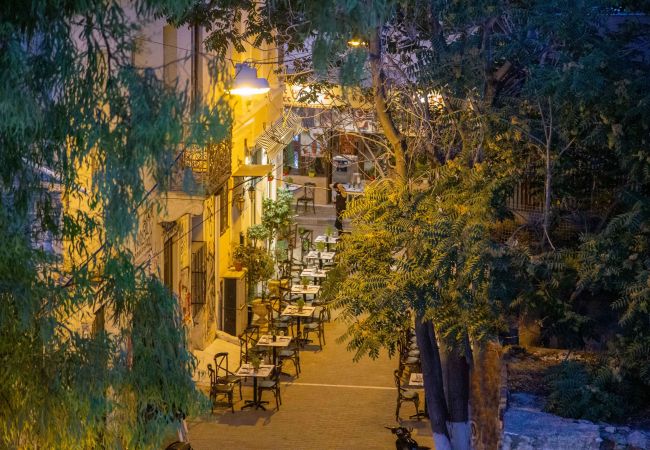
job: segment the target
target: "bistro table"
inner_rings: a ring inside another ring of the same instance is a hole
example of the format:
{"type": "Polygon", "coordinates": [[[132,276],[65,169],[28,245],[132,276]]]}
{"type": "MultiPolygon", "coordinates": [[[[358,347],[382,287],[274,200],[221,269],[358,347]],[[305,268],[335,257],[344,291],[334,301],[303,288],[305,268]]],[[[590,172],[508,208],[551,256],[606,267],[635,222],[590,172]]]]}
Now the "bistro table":
{"type": "Polygon", "coordinates": [[[331,262],[334,258],[336,252],[331,251],[327,251],[319,252],[312,249],[306,256],[306,260],[318,260],[320,269],[321,268],[323,261],[329,261],[331,262]]]}
{"type": "Polygon", "coordinates": [[[333,236],[320,235],[315,238],[314,242],[316,243],[320,243],[321,242],[326,244],[327,251],[329,252],[330,250],[330,245],[333,244],[337,244],[338,240],[338,238],[333,236]]]}
{"type": "Polygon", "coordinates": [[[262,408],[260,409],[267,410],[262,404],[268,404],[268,401],[262,401],[258,396],[258,378],[264,378],[270,376],[275,367],[274,365],[268,365],[262,364],[256,371],[252,365],[247,363],[240,366],[239,370],[234,374],[240,377],[253,377],[254,389],[253,400],[246,400],[244,405],[241,409],[252,407],[256,409],[262,408]]]}
{"type": "Polygon", "coordinates": [[[352,197],[360,196],[364,194],[364,187],[362,186],[356,186],[356,187],[350,184],[344,184],[343,186],[346,192],[346,194],[352,197]]]}
{"type": "Polygon", "coordinates": [[[279,347],[288,347],[292,339],[292,338],[288,336],[282,336],[262,335],[257,342],[256,346],[270,347],[272,348],[273,366],[277,365],[277,358],[276,349],[279,347]]]}
{"type": "Polygon", "coordinates": [[[326,278],[328,270],[326,269],[306,268],[300,273],[300,277],[307,277],[314,278],[315,284],[320,284],[321,281],[326,278]]]}
{"type": "MultiPolygon", "coordinates": [[[[315,311],[315,307],[304,305],[301,311],[298,306],[294,305],[288,305],[281,314],[284,316],[289,316],[296,317],[297,321],[297,330],[296,337],[298,344],[304,343],[301,338],[302,334],[300,326],[301,324],[301,318],[306,317],[311,317],[315,311]]],[[[319,289],[321,287],[317,286],[319,289]]]]}
{"type": "Polygon", "coordinates": [[[301,283],[300,285],[293,285],[291,288],[291,294],[302,294],[305,301],[307,295],[312,295],[316,296],[320,292],[321,286],[311,284],[304,287],[301,283]]]}
{"type": "MultiPolygon", "coordinates": [[[[423,373],[415,372],[410,374],[408,388],[416,388],[424,389],[423,373]]],[[[428,418],[428,412],[426,398],[425,396],[424,403],[424,412],[420,413],[410,416],[411,419],[415,418],[419,420],[419,419],[424,418],[428,418]]]]}

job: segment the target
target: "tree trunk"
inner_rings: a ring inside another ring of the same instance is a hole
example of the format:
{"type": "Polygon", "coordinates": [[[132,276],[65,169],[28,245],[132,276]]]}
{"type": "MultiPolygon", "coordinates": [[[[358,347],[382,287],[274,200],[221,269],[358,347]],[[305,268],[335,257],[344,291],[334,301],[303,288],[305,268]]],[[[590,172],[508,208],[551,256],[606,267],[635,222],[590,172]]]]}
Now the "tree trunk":
{"type": "Polygon", "coordinates": [[[446,383],[447,403],[449,410],[449,429],[451,437],[452,448],[455,450],[469,450],[471,441],[470,437],[469,414],[468,406],[469,402],[469,373],[470,367],[468,363],[467,358],[456,349],[450,349],[446,355],[446,383]]]}
{"type": "Polygon", "coordinates": [[[550,237],[549,231],[550,223],[551,196],[552,170],[552,165],[550,151],[550,141],[548,141],[546,149],[545,168],[546,172],[545,181],[545,194],[543,216],[543,227],[544,239],[547,240],[550,246],[555,249],[550,237]]]}
{"type": "Polygon", "coordinates": [[[381,28],[377,27],[369,42],[369,55],[370,65],[374,95],[374,105],[377,116],[386,137],[390,143],[395,157],[395,170],[397,175],[402,181],[406,180],[407,174],[405,158],[406,148],[406,141],[397,128],[390,114],[386,100],[385,82],[381,59],[381,28]]]}
{"type": "Polygon", "coordinates": [[[436,450],[451,450],[451,443],[447,426],[449,415],[444,393],[441,360],[434,329],[431,320],[423,321],[422,316],[417,316],[415,326],[416,336],[420,354],[425,392],[425,399],[427,407],[436,450]]]}

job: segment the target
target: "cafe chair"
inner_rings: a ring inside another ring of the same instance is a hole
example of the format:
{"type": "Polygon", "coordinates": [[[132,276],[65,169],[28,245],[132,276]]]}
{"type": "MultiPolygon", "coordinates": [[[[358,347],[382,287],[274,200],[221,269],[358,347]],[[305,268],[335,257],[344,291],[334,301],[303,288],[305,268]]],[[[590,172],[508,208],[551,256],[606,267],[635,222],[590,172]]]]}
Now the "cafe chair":
{"type": "Polygon", "coordinates": [[[309,203],[311,203],[313,212],[315,215],[315,192],[316,184],[312,182],[305,182],[303,186],[303,195],[297,198],[296,203],[296,213],[300,204],[303,204],[303,209],[306,213],[309,203]]]}
{"type": "Polygon", "coordinates": [[[240,363],[245,363],[249,362],[250,354],[249,354],[251,349],[254,348],[259,338],[259,326],[250,326],[243,331],[238,337],[240,345],[240,363]]]}
{"type": "Polygon", "coordinates": [[[216,374],[218,382],[226,384],[238,385],[240,397],[240,401],[242,398],[242,387],[241,378],[239,377],[229,370],[229,365],[228,352],[220,352],[214,355],[214,361],[216,369],[216,374]]]}
{"type": "Polygon", "coordinates": [[[303,335],[304,339],[308,339],[310,334],[314,333],[318,335],[319,345],[321,351],[324,344],[325,346],[325,336],[324,331],[325,313],[326,315],[325,309],[321,307],[317,307],[318,314],[318,318],[309,323],[305,324],[303,327],[303,335]]]}
{"type": "Polygon", "coordinates": [[[413,402],[415,406],[416,412],[416,416],[419,415],[419,394],[414,390],[410,390],[402,387],[402,380],[399,370],[395,370],[394,373],[395,382],[397,390],[397,395],[396,419],[399,423],[399,414],[402,402],[413,402]]]}
{"type": "Polygon", "coordinates": [[[214,413],[214,407],[217,401],[217,396],[225,396],[227,400],[227,403],[231,410],[234,414],[234,384],[220,383],[215,371],[210,363],[207,368],[210,379],[210,391],[209,396],[211,404],[211,413],[214,413]]]}
{"type": "Polygon", "coordinates": [[[262,380],[258,382],[258,397],[261,402],[262,396],[263,391],[269,391],[273,392],[275,399],[276,405],[276,409],[279,410],[279,405],[282,405],[280,390],[279,372],[277,368],[274,368],[271,375],[268,379],[262,380]]]}
{"type": "Polygon", "coordinates": [[[280,350],[277,355],[279,363],[280,372],[285,362],[289,361],[293,364],[296,374],[296,378],[298,378],[301,370],[300,364],[300,360],[299,347],[297,344],[292,342],[288,348],[280,350]]]}

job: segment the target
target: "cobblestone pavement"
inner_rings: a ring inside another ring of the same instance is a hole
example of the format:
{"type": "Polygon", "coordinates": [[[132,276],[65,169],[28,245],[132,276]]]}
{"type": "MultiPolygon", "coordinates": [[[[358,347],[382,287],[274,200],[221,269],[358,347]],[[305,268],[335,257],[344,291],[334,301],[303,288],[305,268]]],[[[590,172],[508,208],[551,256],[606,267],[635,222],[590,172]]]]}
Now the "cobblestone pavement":
{"type": "MultiPolygon", "coordinates": [[[[382,427],[396,424],[394,418],[396,394],[392,374],[397,362],[383,355],[377,360],[363,359],[356,363],[352,361],[352,354],[345,349],[345,344],[335,341],[345,331],[345,324],[333,320],[326,328],[327,343],[321,352],[317,346],[309,345],[301,354],[302,371],[299,378],[283,377],[281,392],[283,402],[278,412],[273,408],[268,411],[240,411],[244,401],[237,401],[234,414],[224,406],[216,408],[214,414],[188,421],[190,442],[195,450],[235,449],[394,449],[394,439],[391,433],[382,427]]],[[[404,404],[401,413],[404,425],[414,427],[413,436],[421,446],[433,448],[428,421],[410,421],[407,417],[415,412],[412,404],[404,404]]],[[[252,387],[244,385],[243,400],[252,398],[252,387]]],[[[271,393],[265,393],[265,399],[273,401],[271,393]]]]}

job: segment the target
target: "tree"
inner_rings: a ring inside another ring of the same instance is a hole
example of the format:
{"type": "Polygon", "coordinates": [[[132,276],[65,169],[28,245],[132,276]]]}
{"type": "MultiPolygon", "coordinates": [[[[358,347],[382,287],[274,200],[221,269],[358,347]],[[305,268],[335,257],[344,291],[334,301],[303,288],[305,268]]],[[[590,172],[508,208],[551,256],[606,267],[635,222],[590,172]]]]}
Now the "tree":
{"type": "Polygon", "coordinates": [[[0,253],[0,351],[4,366],[0,391],[2,410],[0,445],[7,448],[142,448],[160,445],[166,427],[184,413],[196,412],[203,402],[190,377],[195,364],[188,352],[177,303],[168,290],[134,263],[128,242],[136,230],[139,210],[152,204],[152,191],[146,188],[143,174],[149,173],[163,190],[178,152],[190,144],[207,145],[225,135],[228,116],[222,102],[200,108],[191,116],[187,95],[165,86],[152,70],[133,66],[131,54],[136,49],[138,26],[163,10],[187,7],[181,2],[137,1],[129,14],[117,2],[48,2],[4,2],[0,9],[0,101],[3,119],[0,125],[0,229],[4,240],[0,253]],[[73,327],[75,316],[104,310],[107,323],[114,324],[114,331],[104,331],[99,318],[93,332],[73,327]]]}
{"type": "MultiPolygon", "coordinates": [[[[645,209],[636,202],[629,213],[612,222],[611,216],[624,210],[622,199],[632,191],[640,201],[647,195],[645,144],[647,100],[640,90],[648,74],[641,38],[647,30],[643,22],[617,28],[609,23],[615,11],[608,2],[400,2],[293,2],[288,0],[259,7],[247,3],[247,15],[254,18],[245,32],[271,40],[273,34],[258,32],[266,23],[277,32],[279,44],[291,49],[306,47],[310,61],[301,64],[294,79],[316,88],[329,76],[342,85],[369,88],[394,169],[385,180],[378,182],[348,213],[356,226],[351,236],[344,240],[339,275],[330,293],[350,321],[349,346],[359,356],[368,353],[374,357],[383,345],[395,351],[394,324],[406,322],[406,312],[414,311],[436,448],[468,447],[466,384],[471,346],[493,336],[511,312],[505,306],[516,297],[515,305],[536,303],[547,311],[556,309],[550,319],[569,324],[581,340],[586,317],[578,312],[574,301],[605,282],[608,288],[625,293],[619,305],[628,307],[636,332],[645,326],[645,261],[636,253],[645,247],[645,209]],[[544,190],[540,221],[517,226],[506,201],[521,179],[544,190]],[[459,383],[442,390],[443,373],[451,371],[459,383]],[[624,224],[634,225],[621,243],[617,238],[624,224]],[[352,49],[345,45],[351,38],[368,44],[352,49]],[[509,237],[499,236],[507,224],[515,224],[509,237]],[[622,284],[612,283],[611,276],[626,274],[622,284]],[[525,236],[528,232],[542,236],[534,242],[525,236]],[[564,233],[566,222],[571,222],[572,233],[564,233]],[[586,233],[581,246],[578,231],[586,233]]],[[[634,354],[647,355],[645,341],[635,339],[634,354]]],[[[215,29],[207,42],[229,39],[215,29]]]]}

